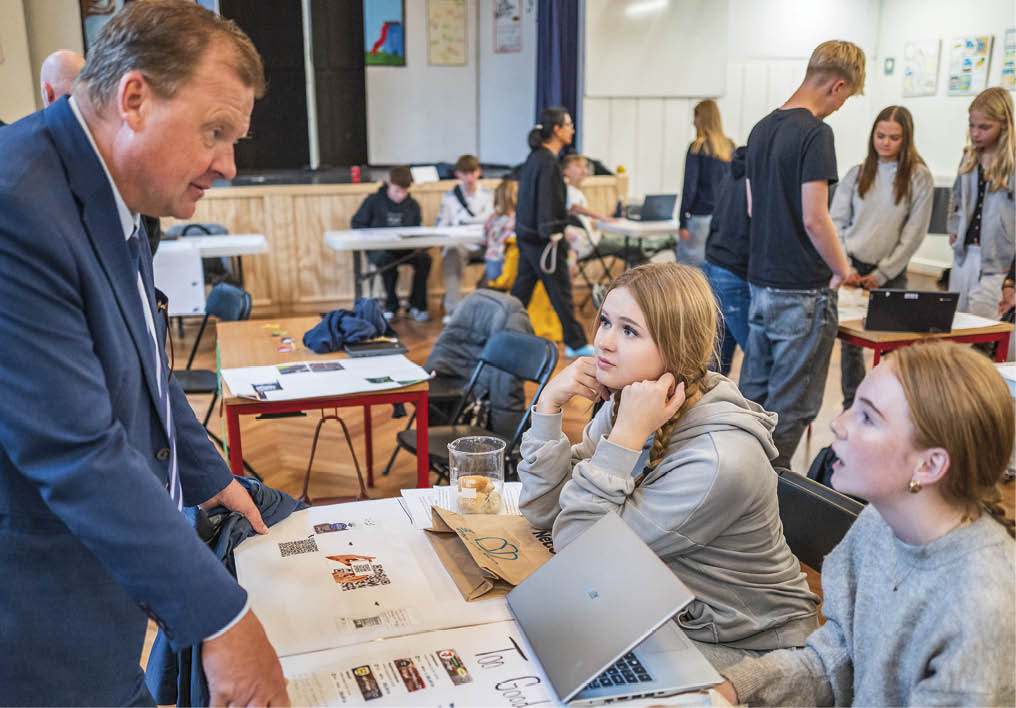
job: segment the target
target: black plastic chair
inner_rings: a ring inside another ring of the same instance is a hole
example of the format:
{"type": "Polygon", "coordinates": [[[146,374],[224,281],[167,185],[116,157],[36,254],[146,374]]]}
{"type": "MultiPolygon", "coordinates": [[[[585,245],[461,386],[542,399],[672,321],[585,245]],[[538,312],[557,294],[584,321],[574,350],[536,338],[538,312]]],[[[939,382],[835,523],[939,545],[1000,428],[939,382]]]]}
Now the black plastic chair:
{"type": "MultiPolygon", "coordinates": [[[[451,415],[465,388],[467,381],[463,378],[437,374],[429,381],[428,398],[428,421],[434,425],[441,425],[453,422],[451,415]]],[[[388,462],[382,473],[383,477],[388,475],[400,449],[397,445],[392,452],[388,462]]],[[[404,430],[411,430],[416,418],[416,412],[414,409],[404,430]]]]}
{"type": "MultiPolygon", "coordinates": [[[[174,371],[173,375],[186,394],[211,394],[212,398],[202,423],[206,429],[215,405],[218,400],[219,385],[217,372],[209,370],[193,370],[191,367],[210,316],[214,316],[221,321],[236,321],[249,319],[252,303],[251,295],[245,291],[227,283],[220,283],[213,287],[206,299],[205,314],[193,345],[184,370],[174,371]]],[[[208,429],[208,434],[221,448],[225,449],[222,439],[208,429]]],[[[251,475],[261,479],[244,459],[243,465],[251,475]]]]}
{"type": "MultiPolygon", "coordinates": [[[[439,482],[449,478],[448,444],[461,437],[480,435],[498,437],[506,442],[505,465],[506,478],[513,476],[517,448],[524,430],[530,418],[532,400],[536,400],[549,380],[557,363],[558,353],[557,347],[552,342],[534,335],[512,331],[502,331],[493,335],[484,347],[475,368],[452,416],[452,421],[458,421],[471,398],[471,394],[485,367],[490,366],[521,379],[537,383],[537,389],[514,431],[510,439],[482,427],[463,424],[428,427],[429,466],[437,474],[439,482]]],[[[416,434],[414,430],[402,430],[397,435],[398,447],[416,454],[416,434]]]]}
{"type": "Polygon", "coordinates": [[[801,562],[820,572],[824,558],[843,538],[865,506],[856,500],[809,478],[786,469],[777,469],[779,510],[785,538],[791,550],[801,562]]]}

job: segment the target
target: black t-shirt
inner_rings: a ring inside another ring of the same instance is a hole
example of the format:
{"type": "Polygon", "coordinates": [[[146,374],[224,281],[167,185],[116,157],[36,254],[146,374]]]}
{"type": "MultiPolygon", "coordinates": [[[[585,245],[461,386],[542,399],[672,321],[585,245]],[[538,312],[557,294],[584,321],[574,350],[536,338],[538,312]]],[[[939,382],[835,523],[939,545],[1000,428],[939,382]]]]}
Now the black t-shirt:
{"type": "Polygon", "coordinates": [[[827,286],[832,276],[831,271],[812,244],[803,224],[801,193],[802,183],[824,180],[834,184],[838,178],[832,129],[805,108],[773,111],[753,128],[748,140],[747,173],[751,185],[752,203],[748,281],[753,284],[784,289],[814,289],[827,286]]]}

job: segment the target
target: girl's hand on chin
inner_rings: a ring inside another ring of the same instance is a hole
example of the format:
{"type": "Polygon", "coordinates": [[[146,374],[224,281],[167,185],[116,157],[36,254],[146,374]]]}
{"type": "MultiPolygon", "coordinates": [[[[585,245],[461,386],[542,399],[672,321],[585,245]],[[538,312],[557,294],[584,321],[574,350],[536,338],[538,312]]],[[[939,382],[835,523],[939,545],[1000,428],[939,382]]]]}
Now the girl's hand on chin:
{"type": "Polygon", "coordinates": [[[535,412],[543,414],[556,414],[575,396],[580,396],[594,402],[606,398],[609,394],[603,385],[597,380],[595,363],[593,357],[580,357],[554,377],[547,385],[534,408],[535,412]]]}
{"type": "Polygon", "coordinates": [[[653,433],[674,416],[685,400],[685,386],[683,382],[675,384],[675,377],[668,371],[659,380],[635,382],[622,389],[620,407],[616,422],[608,438],[612,442],[628,449],[639,450],[653,433]]]}

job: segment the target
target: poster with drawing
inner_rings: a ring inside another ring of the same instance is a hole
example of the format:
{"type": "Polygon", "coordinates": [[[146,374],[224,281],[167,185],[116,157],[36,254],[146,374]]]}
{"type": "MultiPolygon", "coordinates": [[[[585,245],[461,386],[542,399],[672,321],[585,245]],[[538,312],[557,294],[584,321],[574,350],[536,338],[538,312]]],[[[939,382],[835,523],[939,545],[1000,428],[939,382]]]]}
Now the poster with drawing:
{"type": "Polygon", "coordinates": [[[522,11],[521,0],[495,0],[493,9],[494,15],[494,53],[507,53],[522,52],[522,11]]]}
{"type": "Polygon", "coordinates": [[[428,52],[429,64],[439,66],[464,66],[467,62],[467,50],[466,7],[465,0],[427,0],[428,52]]]}
{"type": "Polygon", "coordinates": [[[403,0],[363,0],[363,21],[365,57],[365,66],[405,66],[406,62],[405,54],[404,5],[403,0]]]}
{"type": "Polygon", "coordinates": [[[1001,73],[1001,86],[1011,91],[1016,91],[1016,28],[1006,29],[1004,45],[1003,63],[1001,73]]]}
{"type": "Polygon", "coordinates": [[[986,89],[993,41],[993,36],[987,36],[971,36],[954,38],[951,46],[949,66],[949,76],[947,90],[947,95],[972,95],[986,89]]]}
{"type": "Polygon", "coordinates": [[[941,39],[906,42],[904,53],[904,71],[903,96],[909,97],[935,95],[937,91],[937,83],[939,67],[941,39]]]}

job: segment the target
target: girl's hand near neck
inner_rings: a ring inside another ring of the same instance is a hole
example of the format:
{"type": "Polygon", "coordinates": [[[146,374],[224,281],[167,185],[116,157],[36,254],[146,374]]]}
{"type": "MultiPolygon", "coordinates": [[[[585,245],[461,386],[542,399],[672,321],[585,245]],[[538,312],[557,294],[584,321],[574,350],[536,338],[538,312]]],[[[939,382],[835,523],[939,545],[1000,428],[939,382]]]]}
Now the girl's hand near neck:
{"type": "Polygon", "coordinates": [[[668,372],[656,381],[639,381],[625,386],[621,393],[621,401],[617,419],[608,437],[608,441],[630,450],[641,450],[648,438],[665,423],[671,419],[685,402],[685,383],[675,384],[675,377],[668,372]]]}

